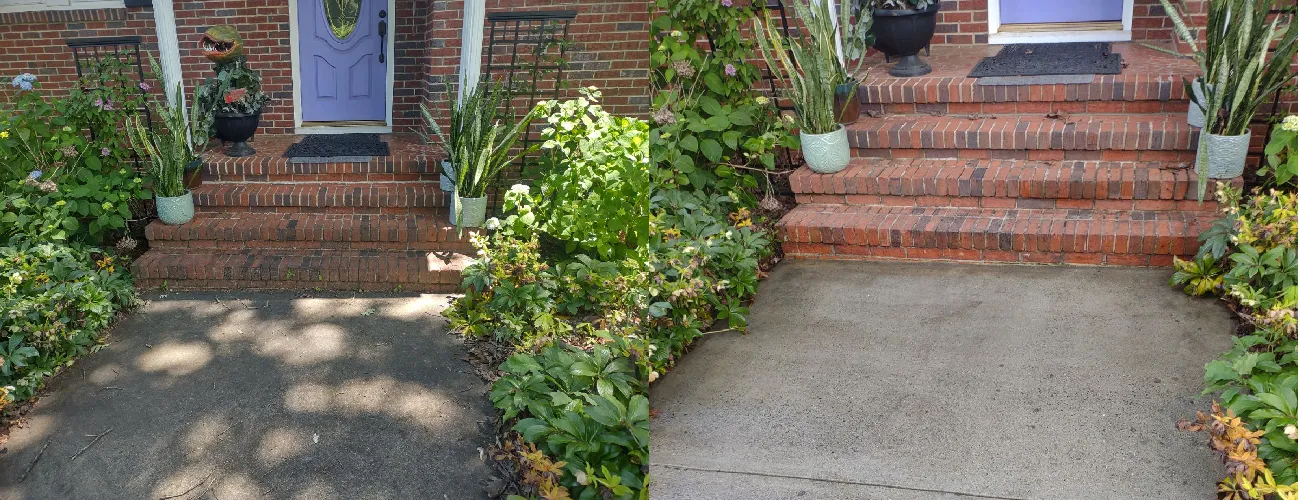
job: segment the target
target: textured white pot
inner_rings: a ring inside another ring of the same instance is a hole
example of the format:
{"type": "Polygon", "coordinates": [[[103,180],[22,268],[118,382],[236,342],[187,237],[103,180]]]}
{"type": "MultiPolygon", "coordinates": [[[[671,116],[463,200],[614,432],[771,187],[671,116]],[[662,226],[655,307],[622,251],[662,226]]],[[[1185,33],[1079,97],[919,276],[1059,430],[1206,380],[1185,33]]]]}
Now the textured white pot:
{"type": "Polygon", "coordinates": [[[1213,134],[1205,134],[1205,141],[1199,145],[1197,153],[1197,164],[1199,169],[1203,156],[1208,162],[1207,167],[1208,177],[1214,179],[1232,179],[1242,175],[1248,152],[1251,135],[1249,131],[1245,134],[1234,136],[1224,136],[1213,134]]]}
{"type": "Polygon", "coordinates": [[[469,198],[457,196],[453,196],[453,208],[451,216],[451,223],[456,224],[462,227],[482,227],[486,219],[487,203],[488,197],[469,198]]]}
{"type": "MultiPolygon", "coordinates": [[[[1205,102],[1206,100],[1201,87],[1201,79],[1198,78],[1192,82],[1192,91],[1195,99],[1189,101],[1189,106],[1187,115],[1189,125],[1200,128],[1205,126],[1205,113],[1196,102],[1205,102]]],[[[1206,85],[1212,90],[1212,86],[1206,85]]]]}
{"type": "Polygon", "coordinates": [[[850,153],[846,129],[841,125],[834,131],[822,134],[808,134],[800,131],[801,148],[804,158],[811,170],[818,173],[827,174],[838,172],[846,168],[850,160],[850,153]]]}
{"type": "Polygon", "coordinates": [[[187,223],[194,217],[195,209],[192,192],[187,190],[182,196],[172,197],[155,196],[158,215],[160,220],[167,224],[176,225],[187,223]]]}

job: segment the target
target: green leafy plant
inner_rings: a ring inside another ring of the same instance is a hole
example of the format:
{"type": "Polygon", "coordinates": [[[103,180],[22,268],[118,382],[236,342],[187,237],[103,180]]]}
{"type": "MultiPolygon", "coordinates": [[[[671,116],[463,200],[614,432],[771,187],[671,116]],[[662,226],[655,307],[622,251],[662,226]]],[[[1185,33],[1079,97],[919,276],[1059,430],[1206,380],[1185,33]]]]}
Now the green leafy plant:
{"type": "Polygon", "coordinates": [[[1199,296],[1218,291],[1223,283],[1223,271],[1218,265],[1218,260],[1211,255],[1206,254],[1196,258],[1185,261],[1175,257],[1174,265],[1176,270],[1169,283],[1174,286],[1182,286],[1185,293],[1194,296],[1199,296]]]}
{"type": "MultiPolygon", "coordinates": [[[[129,106],[141,91],[116,87],[98,88],[99,82],[116,82],[121,78],[107,76],[99,72],[90,72],[84,85],[88,90],[75,89],[65,98],[45,97],[35,76],[22,74],[14,80],[0,107],[0,179],[5,189],[0,195],[0,237],[6,238],[18,234],[97,245],[117,238],[126,229],[126,221],[132,218],[131,203],[150,197],[139,176],[124,164],[132,155],[121,123],[136,110],[123,111],[119,106],[129,106]]],[[[103,71],[110,71],[114,66],[105,63],[103,71]]]]}
{"type": "Polygon", "coordinates": [[[137,304],[131,279],[118,259],[94,248],[35,241],[23,235],[16,235],[0,248],[0,312],[0,359],[0,406],[30,398],[47,378],[73,363],[75,359],[97,348],[101,340],[101,333],[120,309],[137,304]]]}
{"type": "Polygon", "coordinates": [[[1266,186],[1292,191],[1296,191],[1297,167],[1300,156],[1297,151],[1297,130],[1300,130],[1300,117],[1292,115],[1286,117],[1279,126],[1274,127],[1265,148],[1266,162],[1258,171],[1258,175],[1263,178],[1266,186]]]}
{"type": "Polygon", "coordinates": [[[645,480],[641,468],[648,464],[649,428],[649,402],[644,380],[631,360],[618,354],[618,350],[604,345],[596,345],[589,351],[566,345],[550,345],[536,354],[520,353],[511,356],[502,366],[503,376],[493,384],[490,398],[507,420],[524,415],[513,427],[527,442],[534,443],[548,455],[560,459],[569,472],[561,478],[562,484],[579,499],[646,497],[645,480]]]}
{"type": "Polygon", "coordinates": [[[755,18],[753,26],[763,60],[774,74],[780,74],[788,84],[786,94],[793,104],[800,128],[806,134],[822,134],[832,132],[840,127],[834,112],[834,94],[836,85],[841,84],[844,71],[837,52],[836,43],[840,39],[830,8],[830,2],[815,2],[811,6],[804,0],[797,0],[787,4],[795,12],[794,21],[806,27],[808,37],[787,38],[777,22],[772,21],[770,13],[765,12],[763,22],[755,18]]]}
{"type": "Polygon", "coordinates": [[[582,96],[572,100],[542,102],[538,111],[546,115],[547,126],[541,133],[541,152],[533,176],[537,179],[535,195],[527,186],[518,185],[507,195],[506,211],[517,213],[506,220],[507,227],[535,224],[536,229],[565,242],[567,252],[582,251],[604,259],[618,259],[645,246],[648,239],[646,194],[648,190],[648,123],[637,119],[613,116],[600,107],[598,89],[580,89],[582,96]]]}
{"type": "Polygon", "coordinates": [[[207,78],[201,86],[196,89],[196,102],[205,113],[216,114],[238,114],[242,115],[259,113],[272,97],[262,91],[260,74],[247,66],[246,58],[241,55],[228,60],[214,63],[215,76],[207,78]]]}

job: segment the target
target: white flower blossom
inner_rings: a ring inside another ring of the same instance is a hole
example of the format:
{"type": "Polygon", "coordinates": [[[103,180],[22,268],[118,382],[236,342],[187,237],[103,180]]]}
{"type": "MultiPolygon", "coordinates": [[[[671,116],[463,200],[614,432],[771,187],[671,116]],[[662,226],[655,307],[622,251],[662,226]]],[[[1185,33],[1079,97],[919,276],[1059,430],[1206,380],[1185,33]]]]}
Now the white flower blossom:
{"type": "Polygon", "coordinates": [[[1289,131],[1300,131],[1300,116],[1293,115],[1285,117],[1282,123],[1282,128],[1289,131]]]}
{"type": "Polygon", "coordinates": [[[525,195],[530,193],[530,186],[523,184],[514,184],[510,189],[511,193],[521,194],[525,194],[525,195]]]}

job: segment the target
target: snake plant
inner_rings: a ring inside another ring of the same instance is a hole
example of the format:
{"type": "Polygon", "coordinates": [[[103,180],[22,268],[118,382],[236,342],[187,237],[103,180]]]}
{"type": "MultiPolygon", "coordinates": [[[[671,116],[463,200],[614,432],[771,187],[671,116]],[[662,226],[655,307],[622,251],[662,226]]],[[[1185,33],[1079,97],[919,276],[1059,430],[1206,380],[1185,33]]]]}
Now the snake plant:
{"type": "Polygon", "coordinates": [[[799,127],[806,134],[821,134],[833,132],[840,126],[834,112],[834,94],[836,85],[843,82],[845,72],[837,52],[838,33],[830,7],[830,0],[814,1],[812,6],[805,0],[795,0],[787,3],[795,13],[796,23],[805,26],[809,37],[787,38],[768,12],[764,12],[764,20],[754,19],[754,27],[761,54],[769,69],[777,75],[784,73],[790,85],[786,92],[793,104],[799,127]]]}
{"type": "MultiPolygon", "coordinates": [[[[1159,0],[1173,21],[1177,35],[1194,48],[1193,56],[1205,77],[1198,81],[1207,102],[1201,107],[1206,110],[1206,121],[1200,139],[1200,147],[1205,147],[1207,134],[1234,136],[1245,134],[1258,109],[1270,95],[1289,83],[1292,79],[1291,64],[1295,59],[1297,47],[1297,23],[1293,21],[1279,27],[1279,16],[1268,16],[1277,0],[1210,0],[1207,18],[1205,48],[1201,49],[1198,41],[1178,12],[1167,0],[1159,0]]],[[[1198,155],[1198,198],[1203,199],[1208,181],[1208,155],[1198,155]]],[[[1193,83],[1183,78],[1188,95],[1193,95],[1193,83]]]]}
{"type": "MultiPolygon", "coordinates": [[[[176,197],[186,194],[184,174],[185,167],[192,162],[200,159],[209,139],[206,133],[211,127],[212,116],[204,111],[196,95],[188,115],[179,103],[166,103],[154,97],[152,109],[161,120],[162,131],[153,130],[139,114],[131,116],[126,123],[127,135],[136,154],[148,162],[148,173],[152,177],[154,194],[163,197],[176,197]]],[[[178,81],[173,96],[179,102],[182,90],[178,81]]]]}

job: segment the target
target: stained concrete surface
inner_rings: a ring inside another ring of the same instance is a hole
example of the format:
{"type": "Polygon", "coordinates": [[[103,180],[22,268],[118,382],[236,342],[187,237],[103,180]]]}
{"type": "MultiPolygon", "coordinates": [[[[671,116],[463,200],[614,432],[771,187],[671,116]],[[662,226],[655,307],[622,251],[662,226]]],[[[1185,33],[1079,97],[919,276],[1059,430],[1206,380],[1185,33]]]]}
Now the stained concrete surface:
{"type": "Polygon", "coordinates": [[[1213,498],[1214,484],[1223,474],[1201,436],[1175,430],[1176,421],[1209,404],[1200,394],[1203,365],[1230,347],[1232,323],[1225,308],[1214,300],[1190,298],[1166,286],[1169,270],[906,263],[823,262],[783,262],[762,285],[753,307],[749,334],[723,333],[704,338],[672,371],[652,387],[652,483],[653,499],[857,499],[1003,498],[1100,499],[1124,498],[1189,499],[1213,498]]]}
{"type": "Polygon", "coordinates": [[[23,427],[13,431],[0,458],[0,498],[7,500],[44,499],[222,499],[455,499],[484,497],[480,483],[489,474],[477,448],[490,441],[490,405],[484,393],[487,384],[471,372],[458,339],[448,334],[438,313],[447,304],[447,296],[333,295],[305,299],[289,293],[172,293],[157,297],[115,326],[109,345],[56,378],[23,427]],[[109,432],[97,441],[89,436],[109,432]]]}

